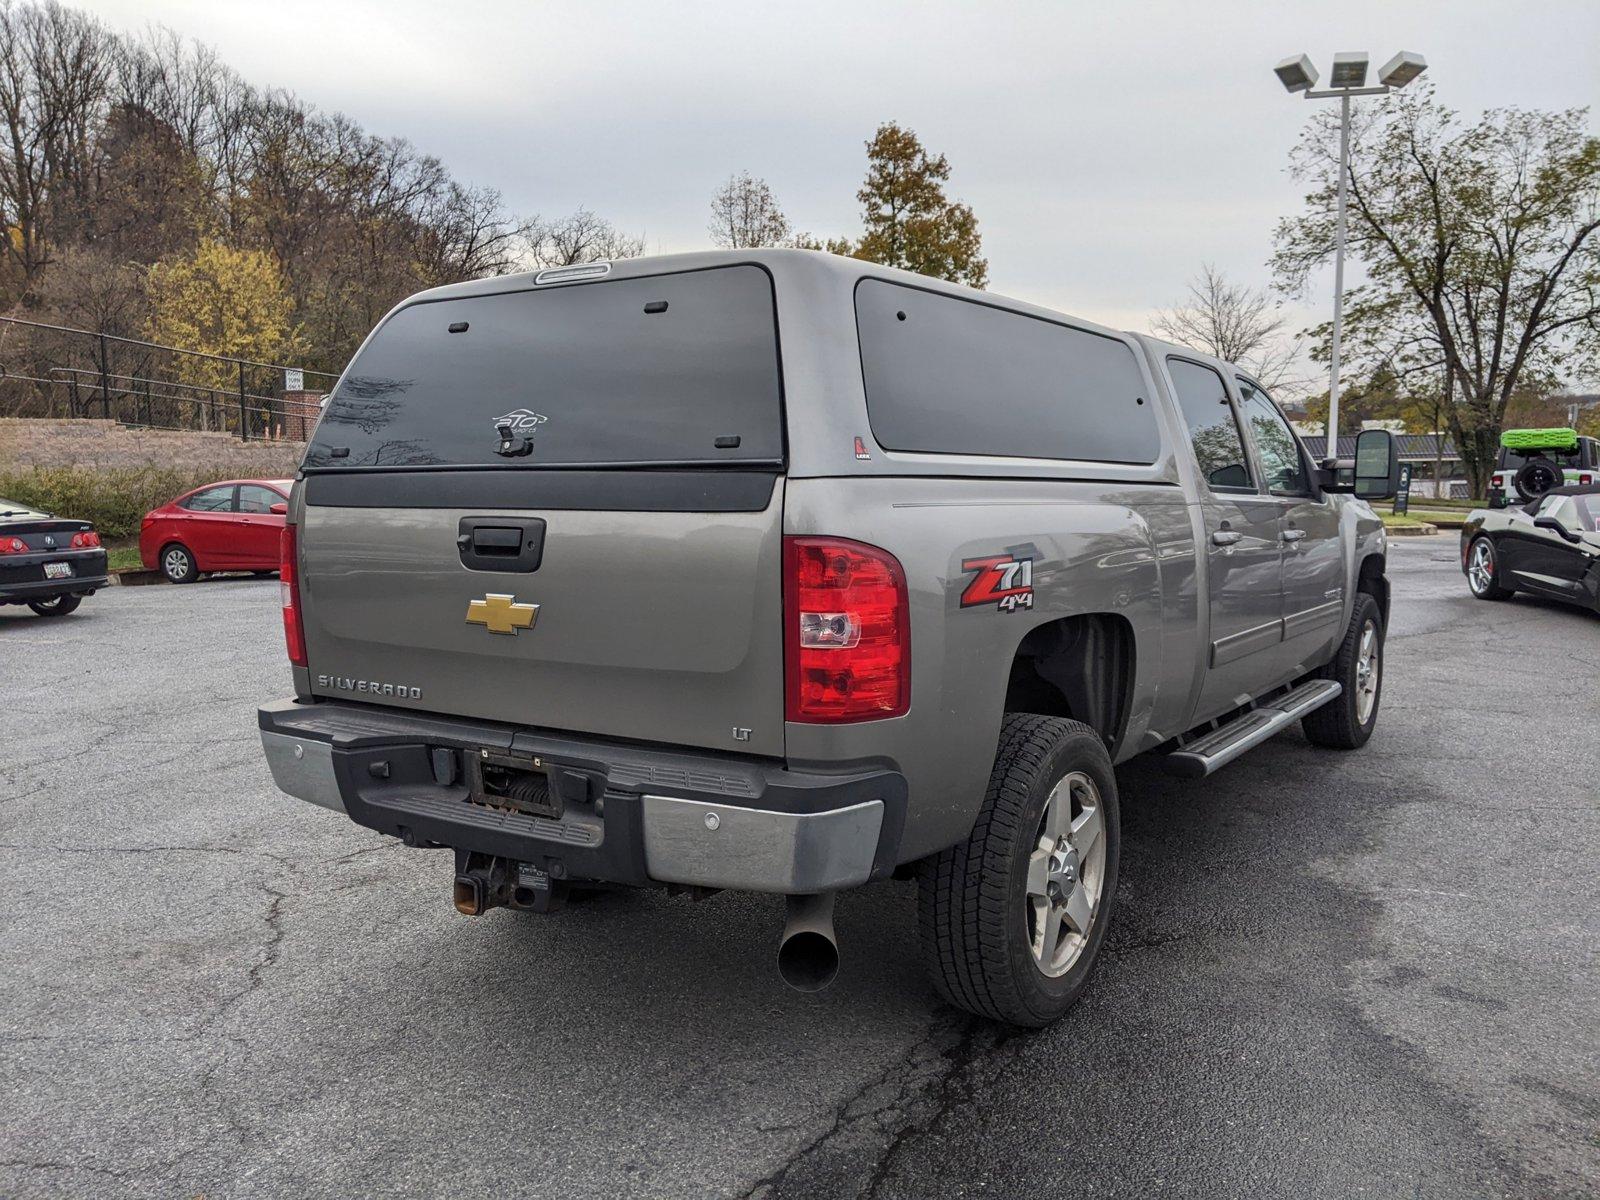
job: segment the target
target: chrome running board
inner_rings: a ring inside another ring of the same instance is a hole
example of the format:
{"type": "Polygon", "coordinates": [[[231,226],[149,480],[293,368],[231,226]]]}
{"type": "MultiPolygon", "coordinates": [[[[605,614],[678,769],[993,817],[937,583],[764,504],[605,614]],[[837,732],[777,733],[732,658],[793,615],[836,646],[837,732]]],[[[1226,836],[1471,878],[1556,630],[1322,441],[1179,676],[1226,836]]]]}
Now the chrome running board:
{"type": "Polygon", "coordinates": [[[1164,762],[1168,772],[1183,778],[1198,778],[1208,775],[1268,739],[1308,713],[1333,700],[1342,693],[1342,685],[1332,680],[1318,679],[1304,683],[1289,692],[1238,717],[1222,727],[1191,742],[1166,756],[1164,762]]]}

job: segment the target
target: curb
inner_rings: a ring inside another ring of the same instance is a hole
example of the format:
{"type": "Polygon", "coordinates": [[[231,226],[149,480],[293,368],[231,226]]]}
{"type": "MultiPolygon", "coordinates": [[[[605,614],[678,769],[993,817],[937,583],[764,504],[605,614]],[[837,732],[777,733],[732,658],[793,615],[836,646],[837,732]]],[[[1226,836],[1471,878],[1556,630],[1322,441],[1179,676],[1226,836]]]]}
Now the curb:
{"type": "Polygon", "coordinates": [[[108,586],[139,586],[162,583],[165,579],[160,571],[139,568],[111,571],[108,576],[108,586]]]}
{"type": "Polygon", "coordinates": [[[1385,527],[1386,535],[1393,537],[1413,537],[1437,535],[1440,531],[1437,526],[1426,523],[1422,523],[1414,527],[1385,527]]]}

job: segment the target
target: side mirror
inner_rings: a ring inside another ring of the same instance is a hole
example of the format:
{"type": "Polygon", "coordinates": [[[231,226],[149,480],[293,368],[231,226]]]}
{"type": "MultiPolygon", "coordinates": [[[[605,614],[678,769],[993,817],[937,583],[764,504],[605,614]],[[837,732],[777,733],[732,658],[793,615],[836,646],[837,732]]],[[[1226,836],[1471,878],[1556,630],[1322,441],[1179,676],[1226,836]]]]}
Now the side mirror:
{"type": "Polygon", "coordinates": [[[1568,530],[1560,521],[1553,517],[1539,516],[1534,519],[1534,524],[1536,528],[1546,529],[1555,532],[1565,540],[1571,543],[1578,543],[1582,540],[1579,535],[1568,530]]]}
{"type": "Polygon", "coordinates": [[[269,512],[275,515],[286,515],[287,511],[287,503],[279,501],[270,505],[269,512]]]}
{"type": "Polygon", "coordinates": [[[1354,492],[1357,497],[1369,500],[1391,499],[1398,494],[1400,485],[1400,460],[1394,435],[1386,430],[1363,430],[1357,438],[1354,466],[1354,492]]]}

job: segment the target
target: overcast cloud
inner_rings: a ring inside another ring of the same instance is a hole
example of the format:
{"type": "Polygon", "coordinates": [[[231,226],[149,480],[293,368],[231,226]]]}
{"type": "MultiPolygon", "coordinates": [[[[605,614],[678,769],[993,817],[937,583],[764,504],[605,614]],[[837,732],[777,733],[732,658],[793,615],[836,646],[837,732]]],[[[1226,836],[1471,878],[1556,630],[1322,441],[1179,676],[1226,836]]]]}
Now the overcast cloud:
{"type": "MultiPolygon", "coordinates": [[[[255,85],[286,86],[320,107],[345,111],[377,134],[406,136],[469,182],[497,187],[517,212],[557,215],[586,205],[664,252],[704,247],[710,193],[736,169],[767,178],[796,227],[821,236],[856,234],[864,142],[881,120],[898,119],[953,164],[952,192],[977,210],[994,289],[1123,328],[1144,328],[1151,309],[1174,302],[1201,261],[1264,285],[1272,225],[1300,199],[1283,166],[1310,105],[1283,92],[1269,70],[1280,57],[1306,50],[1325,73],[1334,50],[1369,49],[1375,67],[1400,48],[1424,53],[1442,100],[1466,111],[1508,105],[1558,109],[1600,101],[1600,2],[1437,2],[1044,4],[862,3],[560,3],[297,0],[235,4],[206,0],[96,0],[83,6],[123,29],[157,22],[210,43],[255,85]]],[[[1296,316],[1321,316],[1331,279],[1296,316]]]]}

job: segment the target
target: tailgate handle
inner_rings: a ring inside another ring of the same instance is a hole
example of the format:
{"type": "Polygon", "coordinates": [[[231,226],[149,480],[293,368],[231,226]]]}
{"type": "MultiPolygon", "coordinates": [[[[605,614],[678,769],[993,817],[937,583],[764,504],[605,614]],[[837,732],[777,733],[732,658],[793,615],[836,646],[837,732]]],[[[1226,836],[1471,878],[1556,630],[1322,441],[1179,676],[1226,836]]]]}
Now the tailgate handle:
{"type": "Polygon", "coordinates": [[[492,553],[515,554],[520,552],[523,538],[522,527],[480,526],[472,530],[471,539],[473,549],[481,553],[488,552],[492,553]]]}
{"type": "Polygon", "coordinates": [[[457,543],[462,564],[469,569],[503,572],[530,572],[538,569],[541,562],[546,521],[539,519],[511,519],[500,517],[464,517],[459,521],[457,543]]]}

